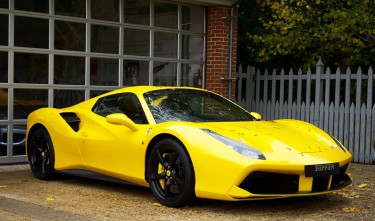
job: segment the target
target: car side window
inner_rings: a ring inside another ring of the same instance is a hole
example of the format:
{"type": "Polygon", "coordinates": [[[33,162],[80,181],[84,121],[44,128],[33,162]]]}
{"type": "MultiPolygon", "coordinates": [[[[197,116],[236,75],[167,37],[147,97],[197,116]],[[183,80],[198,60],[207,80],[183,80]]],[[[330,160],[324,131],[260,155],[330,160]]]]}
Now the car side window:
{"type": "Polygon", "coordinates": [[[135,94],[129,93],[123,93],[121,94],[109,95],[98,100],[92,111],[97,114],[105,117],[110,114],[117,113],[123,113],[135,123],[138,124],[147,124],[148,122],[138,98],[135,94]]]}

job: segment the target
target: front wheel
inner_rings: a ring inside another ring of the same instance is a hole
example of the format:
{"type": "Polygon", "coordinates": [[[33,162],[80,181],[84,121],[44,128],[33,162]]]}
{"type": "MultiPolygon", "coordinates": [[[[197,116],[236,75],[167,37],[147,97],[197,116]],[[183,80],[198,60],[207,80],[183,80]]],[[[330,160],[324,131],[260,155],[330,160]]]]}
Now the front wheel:
{"type": "Polygon", "coordinates": [[[28,160],[30,164],[31,170],[35,177],[42,180],[47,180],[53,178],[55,175],[54,164],[55,158],[53,144],[49,134],[47,130],[41,127],[31,134],[29,138],[27,149],[28,160]]]}
{"type": "Polygon", "coordinates": [[[193,167],[189,156],[183,146],[175,140],[171,139],[165,139],[156,144],[156,145],[152,151],[148,160],[147,171],[147,176],[151,191],[160,203],[166,206],[173,207],[182,207],[191,204],[195,198],[195,177],[193,167]]]}

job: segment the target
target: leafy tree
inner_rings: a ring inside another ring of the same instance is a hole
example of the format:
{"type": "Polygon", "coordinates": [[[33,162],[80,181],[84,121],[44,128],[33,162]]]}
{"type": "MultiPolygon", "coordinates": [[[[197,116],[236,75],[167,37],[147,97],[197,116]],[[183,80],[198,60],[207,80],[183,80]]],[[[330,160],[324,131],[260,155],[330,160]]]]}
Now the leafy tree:
{"type": "Polygon", "coordinates": [[[254,64],[267,65],[273,67],[294,67],[299,66],[308,67],[315,64],[320,56],[325,64],[342,68],[373,65],[375,61],[375,0],[258,0],[254,1],[246,0],[240,4],[239,33],[244,39],[240,39],[239,46],[239,59],[241,64],[243,50],[240,43],[247,43],[246,52],[252,54],[249,62],[254,64]],[[249,5],[257,10],[253,15],[249,8],[249,5]],[[245,22],[245,26],[241,26],[241,22],[245,22]],[[250,28],[247,22],[254,26],[250,28]]]}

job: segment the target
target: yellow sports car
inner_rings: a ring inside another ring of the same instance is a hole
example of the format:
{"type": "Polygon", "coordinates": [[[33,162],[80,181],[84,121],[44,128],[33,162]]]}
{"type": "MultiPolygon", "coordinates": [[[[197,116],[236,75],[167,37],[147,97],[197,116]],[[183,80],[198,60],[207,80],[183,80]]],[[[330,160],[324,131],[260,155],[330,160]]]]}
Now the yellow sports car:
{"type": "Polygon", "coordinates": [[[248,112],[226,98],[206,90],[186,87],[163,87],[139,86],[115,90],[64,109],[44,108],[34,111],[29,115],[27,123],[27,155],[33,174],[40,179],[51,179],[58,173],[77,173],[83,171],[87,175],[94,174],[109,177],[143,186],[150,187],[152,193],[161,204],[172,207],[179,207],[191,204],[196,197],[230,201],[312,195],[328,193],[343,188],[352,182],[346,172],[352,157],[348,150],[334,138],[311,124],[295,120],[261,121],[259,114],[248,112]]]}

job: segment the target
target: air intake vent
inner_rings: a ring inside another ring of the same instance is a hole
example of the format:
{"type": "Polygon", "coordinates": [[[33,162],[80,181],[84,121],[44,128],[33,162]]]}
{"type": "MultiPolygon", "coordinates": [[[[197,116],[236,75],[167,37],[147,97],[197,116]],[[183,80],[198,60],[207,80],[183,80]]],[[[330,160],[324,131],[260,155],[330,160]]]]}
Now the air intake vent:
{"type": "Polygon", "coordinates": [[[68,113],[60,113],[61,116],[74,131],[77,132],[79,129],[80,119],[75,113],[71,113],[67,112],[68,113]]]}

